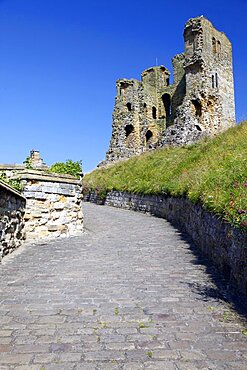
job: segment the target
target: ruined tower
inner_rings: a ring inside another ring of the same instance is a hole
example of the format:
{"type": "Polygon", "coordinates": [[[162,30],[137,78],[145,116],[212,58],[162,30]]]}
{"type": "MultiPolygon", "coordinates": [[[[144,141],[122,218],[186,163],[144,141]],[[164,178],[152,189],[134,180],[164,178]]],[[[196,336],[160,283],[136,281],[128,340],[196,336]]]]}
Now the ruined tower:
{"type": "Polygon", "coordinates": [[[234,90],[232,64],[232,50],[230,42],[224,33],[217,31],[207,19],[202,16],[188,20],[184,29],[184,36],[185,48],[184,53],[176,55],[172,60],[174,81],[170,85],[170,73],[164,66],[152,67],[145,70],[140,81],[133,79],[121,79],[117,81],[117,94],[113,113],[112,136],[109,149],[106,155],[106,163],[131,156],[159,146],[174,145],[182,145],[194,142],[204,135],[212,136],[234,125],[235,121],[234,90]]]}

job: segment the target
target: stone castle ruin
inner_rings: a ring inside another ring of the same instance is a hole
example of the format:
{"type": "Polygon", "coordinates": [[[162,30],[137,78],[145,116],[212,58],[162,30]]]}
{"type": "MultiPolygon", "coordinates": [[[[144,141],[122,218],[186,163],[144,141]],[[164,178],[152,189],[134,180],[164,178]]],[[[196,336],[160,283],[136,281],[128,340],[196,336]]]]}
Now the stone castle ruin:
{"type": "Polygon", "coordinates": [[[233,126],[235,121],[234,86],[232,64],[232,49],[231,44],[225,34],[216,30],[208,19],[202,16],[188,20],[184,29],[185,52],[177,55],[172,59],[174,84],[170,84],[170,71],[162,65],[146,69],[142,74],[141,82],[135,79],[121,79],[117,81],[117,94],[113,113],[112,134],[109,150],[107,152],[105,161],[100,164],[103,165],[120,159],[124,159],[151,149],[168,145],[182,145],[192,143],[204,136],[213,136],[233,126]]]}

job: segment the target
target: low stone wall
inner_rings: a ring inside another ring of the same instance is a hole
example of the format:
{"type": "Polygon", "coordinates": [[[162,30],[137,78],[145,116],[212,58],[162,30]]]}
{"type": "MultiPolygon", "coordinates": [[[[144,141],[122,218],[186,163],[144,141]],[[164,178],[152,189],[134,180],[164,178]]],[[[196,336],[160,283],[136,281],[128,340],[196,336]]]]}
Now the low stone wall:
{"type": "Polygon", "coordinates": [[[83,232],[82,194],[81,187],[81,182],[72,176],[51,174],[34,170],[27,170],[19,173],[18,175],[21,179],[21,183],[24,187],[23,194],[27,200],[25,218],[25,229],[27,240],[47,238],[53,238],[61,236],[72,236],[83,232]]]}
{"type": "MultiPolygon", "coordinates": [[[[165,196],[145,196],[115,191],[111,191],[107,196],[104,204],[108,205],[136,211],[147,212],[159,217],[165,218],[176,226],[181,230],[186,232],[207,257],[213,261],[228,280],[233,285],[242,293],[247,295],[247,235],[210,213],[206,211],[199,205],[195,205],[185,198],[176,198],[165,196]]],[[[86,200],[92,201],[96,201],[98,197],[94,194],[86,196],[86,200]]]]}
{"type": "Polygon", "coordinates": [[[21,194],[6,184],[0,181],[0,261],[6,255],[12,252],[21,245],[25,237],[24,230],[24,216],[26,200],[21,194]]]}

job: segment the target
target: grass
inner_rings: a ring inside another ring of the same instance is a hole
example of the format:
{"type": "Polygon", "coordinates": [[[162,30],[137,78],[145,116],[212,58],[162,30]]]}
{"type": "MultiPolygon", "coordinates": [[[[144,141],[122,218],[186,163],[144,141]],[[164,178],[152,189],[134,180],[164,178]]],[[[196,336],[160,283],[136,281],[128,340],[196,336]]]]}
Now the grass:
{"type": "Polygon", "coordinates": [[[200,203],[203,207],[216,214],[235,226],[247,230],[247,120],[212,139],[207,139],[190,146],[186,146],[178,148],[165,148],[140,155],[125,161],[121,161],[106,168],[99,168],[84,176],[84,193],[95,191],[102,198],[106,197],[107,191],[116,190],[142,194],[165,194],[177,197],[187,197],[194,203],[200,203]]]}

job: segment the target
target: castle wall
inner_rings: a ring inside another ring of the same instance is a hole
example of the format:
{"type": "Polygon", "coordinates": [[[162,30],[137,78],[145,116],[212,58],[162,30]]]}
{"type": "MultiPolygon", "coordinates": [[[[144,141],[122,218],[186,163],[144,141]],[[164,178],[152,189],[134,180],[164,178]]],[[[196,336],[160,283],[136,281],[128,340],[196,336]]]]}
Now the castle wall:
{"type": "Polygon", "coordinates": [[[180,116],[184,116],[183,121],[190,120],[199,126],[202,131],[206,131],[208,135],[213,135],[230,127],[234,124],[235,119],[234,92],[232,66],[232,58],[231,43],[224,34],[216,30],[208,20],[202,17],[187,21],[184,33],[185,43],[185,62],[184,66],[186,75],[186,96],[184,104],[184,111],[180,112],[180,116]]]}
{"type": "Polygon", "coordinates": [[[142,73],[142,81],[122,79],[117,81],[117,94],[113,113],[112,136],[109,149],[106,156],[106,161],[112,161],[123,158],[128,158],[133,155],[142,153],[142,152],[155,146],[159,139],[166,125],[166,114],[164,105],[161,99],[162,93],[165,87],[169,85],[169,71],[163,66],[150,68],[142,73]]]}
{"type": "Polygon", "coordinates": [[[232,51],[231,44],[224,33],[217,31],[209,21],[203,17],[190,19],[186,24],[184,31],[184,53],[176,55],[172,60],[174,77],[174,83],[170,85],[170,73],[164,66],[150,67],[143,72],[141,81],[124,79],[117,81],[117,95],[113,114],[112,135],[109,149],[106,155],[106,160],[100,164],[103,165],[115,160],[124,159],[161,146],[190,144],[205,136],[212,136],[234,125],[235,120],[234,90],[232,64],[232,51]]]}

